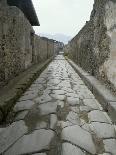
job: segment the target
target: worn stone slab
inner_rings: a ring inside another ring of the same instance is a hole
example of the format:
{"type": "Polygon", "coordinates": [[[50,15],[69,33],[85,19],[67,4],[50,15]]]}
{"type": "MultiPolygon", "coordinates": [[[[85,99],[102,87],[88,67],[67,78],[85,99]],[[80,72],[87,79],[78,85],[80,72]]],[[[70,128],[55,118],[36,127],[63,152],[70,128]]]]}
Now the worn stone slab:
{"type": "Polygon", "coordinates": [[[53,90],[52,93],[56,95],[64,95],[65,93],[65,91],[60,89],[61,90],[53,90]]]}
{"type": "Polygon", "coordinates": [[[96,137],[103,138],[116,138],[116,135],[115,130],[113,125],[109,124],[96,122],[92,122],[90,126],[92,131],[98,136],[96,137]]]}
{"type": "Polygon", "coordinates": [[[21,138],[10,148],[6,151],[4,155],[11,155],[15,154],[16,155],[23,154],[27,154],[32,153],[43,150],[49,150],[50,148],[50,143],[51,141],[54,137],[54,132],[51,130],[39,129],[41,130],[37,130],[32,133],[28,135],[25,135],[21,138]]]}
{"type": "Polygon", "coordinates": [[[66,120],[72,123],[73,124],[78,124],[79,126],[80,122],[79,115],[76,113],[72,111],[70,111],[66,118],[66,120]]]}
{"type": "Polygon", "coordinates": [[[116,155],[116,139],[105,139],[107,140],[103,140],[104,145],[105,149],[105,151],[111,153],[112,155],[116,155]]]}
{"type": "Polygon", "coordinates": [[[27,132],[27,127],[25,125],[24,121],[17,121],[19,122],[15,122],[13,123],[9,126],[5,128],[0,133],[0,154],[2,153],[7,149],[21,137],[27,132]]]}
{"type": "Polygon", "coordinates": [[[15,118],[15,121],[24,120],[29,111],[25,110],[27,111],[22,111],[17,114],[15,118]]]}
{"type": "Polygon", "coordinates": [[[37,95],[37,91],[36,93],[31,93],[23,96],[18,100],[21,101],[30,100],[34,99],[37,95]]]}
{"type": "Polygon", "coordinates": [[[44,103],[49,102],[53,99],[47,94],[43,94],[41,97],[37,97],[34,101],[36,101],[34,102],[40,104],[44,103]]]}
{"type": "Polygon", "coordinates": [[[79,98],[67,97],[67,103],[72,106],[79,105],[79,98]]]}
{"type": "Polygon", "coordinates": [[[92,108],[93,109],[97,109],[95,110],[99,109],[97,110],[103,110],[103,109],[100,105],[96,99],[84,99],[83,102],[83,104],[92,108]]]}
{"type": "Polygon", "coordinates": [[[36,125],[35,129],[47,129],[48,127],[48,123],[44,121],[38,121],[36,125]]]}
{"type": "Polygon", "coordinates": [[[31,108],[35,103],[34,102],[30,100],[25,100],[27,101],[23,101],[17,102],[13,110],[14,110],[14,112],[22,111],[23,110],[27,110],[31,109],[31,108]]]}
{"type": "Polygon", "coordinates": [[[64,155],[85,155],[84,151],[83,153],[81,149],[69,143],[63,143],[62,145],[62,149],[61,154],[64,155]]]}
{"type": "Polygon", "coordinates": [[[79,107],[75,106],[71,106],[70,109],[72,111],[79,114],[80,110],[79,107]]]}
{"type": "Polygon", "coordinates": [[[89,124],[86,123],[81,126],[81,127],[89,132],[90,132],[90,128],[89,124]]]}
{"type": "Polygon", "coordinates": [[[74,124],[68,121],[64,122],[66,121],[58,121],[57,126],[58,126],[62,129],[69,126],[73,126],[74,124]]]}
{"type": "Polygon", "coordinates": [[[73,126],[71,126],[63,129],[62,132],[61,136],[63,141],[64,140],[65,140],[71,143],[80,147],[88,152],[92,154],[96,154],[96,150],[95,145],[93,142],[91,134],[83,129],[77,125],[73,126]],[[83,137],[85,138],[82,138],[83,137]]]}
{"type": "Polygon", "coordinates": [[[58,100],[64,101],[66,97],[64,96],[66,95],[60,95],[56,94],[58,95],[54,94],[51,94],[50,96],[55,99],[58,100]]]}
{"type": "Polygon", "coordinates": [[[110,123],[109,121],[102,111],[97,110],[93,110],[95,111],[90,111],[92,112],[88,113],[88,117],[90,122],[97,122],[110,123]]]}
{"type": "Polygon", "coordinates": [[[80,112],[89,112],[93,109],[91,107],[87,106],[80,106],[80,112]]]}
{"type": "Polygon", "coordinates": [[[50,128],[53,129],[54,129],[57,123],[57,119],[58,121],[57,116],[58,115],[52,114],[50,116],[50,128]]]}
{"type": "Polygon", "coordinates": [[[57,102],[47,102],[49,103],[40,104],[38,107],[40,111],[40,115],[47,115],[51,113],[56,113],[57,107],[57,102]]]}
{"type": "Polygon", "coordinates": [[[108,113],[110,116],[113,122],[116,123],[116,102],[109,102],[108,105],[108,113]]]}
{"type": "Polygon", "coordinates": [[[34,155],[48,155],[45,153],[37,153],[35,154],[31,154],[34,155]]]}

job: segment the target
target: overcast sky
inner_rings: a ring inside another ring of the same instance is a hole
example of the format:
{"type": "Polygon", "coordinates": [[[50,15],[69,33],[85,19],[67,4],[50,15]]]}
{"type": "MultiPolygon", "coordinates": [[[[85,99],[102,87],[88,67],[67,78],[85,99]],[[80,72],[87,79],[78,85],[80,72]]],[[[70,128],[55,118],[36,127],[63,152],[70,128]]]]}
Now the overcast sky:
{"type": "Polygon", "coordinates": [[[91,11],[92,11],[93,5],[94,0],[32,0],[36,10],[38,17],[41,26],[39,27],[34,28],[37,34],[38,33],[42,33],[53,34],[58,33],[67,35],[72,37],[75,36],[84,25],[87,20],[89,20],[91,11]]]}

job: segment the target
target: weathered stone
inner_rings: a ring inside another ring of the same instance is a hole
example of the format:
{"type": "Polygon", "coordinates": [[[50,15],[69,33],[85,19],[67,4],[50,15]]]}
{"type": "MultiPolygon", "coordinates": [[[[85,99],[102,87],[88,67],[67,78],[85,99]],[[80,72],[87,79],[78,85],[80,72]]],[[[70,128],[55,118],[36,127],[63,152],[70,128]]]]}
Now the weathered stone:
{"type": "Polygon", "coordinates": [[[69,143],[63,143],[62,145],[62,149],[61,154],[64,155],[85,155],[84,151],[83,153],[81,149],[69,143]]]}
{"type": "Polygon", "coordinates": [[[41,97],[37,97],[34,101],[37,103],[41,104],[44,103],[49,102],[53,99],[47,94],[42,95],[41,97]]]}
{"type": "Polygon", "coordinates": [[[31,108],[35,103],[34,102],[30,100],[25,100],[27,101],[23,101],[17,102],[17,103],[14,108],[14,110],[13,108],[14,112],[23,111],[23,110],[27,110],[31,109],[31,108]]]}
{"type": "Polygon", "coordinates": [[[53,114],[51,114],[50,117],[50,128],[53,129],[54,129],[57,123],[57,115],[53,114]]]}
{"type": "Polygon", "coordinates": [[[58,121],[57,126],[58,126],[62,129],[69,126],[73,126],[74,124],[68,121],[64,122],[65,121],[58,121]]]}
{"type": "Polygon", "coordinates": [[[67,97],[67,103],[72,106],[79,105],[79,98],[67,97]]]}
{"type": "Polygon", "coordinates": [[[41,130],[37,130],[32,133],[29,135],[25,135],[21,138],[10,148],[5,152],[5,155],[9,155],[13,154],[17,155],[22,154],[27,154],[32,153],[43,150],[49,150],[50,148],[50,143],[51,141],[54,137],[54,132],[51,130],[39,129],[41,130]]]}
{"type": "Polygon", "coordinates": [[[31,154],[34,155],[48,155],[45,153],[37,153],[35,154],[31,154]]]}
{"type": "Polygon", "coordinates": [[[56,95],[64,95],[65,93],[65,91],[63,90],[53,90],[53,92],[52,93],[56,95]]]}
{"type": "Polygon", "coordinates": [[[71,143],[80,147],[88,152],[92,154],[96,154],[96,150],[95,145],[93,142],[92,137],[90,133],[84,130],[80,127],[77,125],[73,126],[71,126],[63,129],[62,134],[62,140],[65,140],[71,143]],[[82,138],[83,137],[85,138],[82,138]]]}
{"type": "Polygon", "coordinates": [[[109,121],[104,114],[104,113],[98,110],[93,110],[95,111],[91,111],[88,115],[88,119],[89,117],[90,122],[97,122],[110,123],[109,121]]]}
{"type": "Polygon", "coordinates": [[[25,134],[26,134],[27,130],[27,126],[26,128],[24,121],[18,121],[20,122],[15,122],[13,123],[9,126],[3,129],[0,133],[0,154],[1,154],[6,150],[12,145],[20,138],[25,134]]]}
{"type": "Polygon", "coordinates": [[[87,106],[80,106],[80,111],[83,112],[89,112],[93,109],[91,107],[87,106]]]}
{"type": "Polygon", "coordinates": [[[104,145],[106,153],[107,152],[108,152],[113,155],[116,155],[116,139],[105,139],[107,140],[103,140],[104,145]]]}
{"type": "Polygon", "coordinates": [[[45,103],[38,106],[38,107],[40,111],[40,115],[47,115],[51,113],[56,113],[57,106],[57,102],[47,102],[49,103],[45,103]]]}
{"type": "Polygon", "coordinates": [[[113,126],[114,125],[109,124],[96,122],[92,122],[92,124],[90,126],[92,130],[97,136],[97,137],[102,138],[116,138],[115,130],[113,126]]]}
{"type": "Polygon", "coordinates": [[[59,95],[51,94],[50,96],[55,99],[58,100],[64,101],[66,97],[64,96],[66,95],[59,95]]]}
{"type": "Polygon", "coordinates": [[[76,113],[72,111],[70,111],[66,118],[66,120],[72,123],[73,124],[78,124],[79,126],[80,122],[79,115],[76,113]]]}
{"type": "Polygon", "coordinates": [[[70,106],[71,111],[76,112],[74,113],[79,113],[80,111],[81,110],[77,107],[75,106],[71,107],[70,106]]]}
{"type": "Polygon", "coordinates": [[[40,122],[37,122],[35,129],[47,129],[48,125],[47,122],[43,121],[38,121],[40,122]]]}
{"type": "Polygon", "coordinates": [[[96,99],[84,99],[83,102],[83,104],[92,108],[93,109],[97,109],[95,110],[99,109],[97,110],[102,110],[102,109],[98,107],[101,107],[96,99]]]}
{"type": "Polygon", "coordinates": [[[15,121],[22,120],[24,120],[26,116],[28,113],[28,111],[22,111],[18,113],[15,118],[15,121]]]}

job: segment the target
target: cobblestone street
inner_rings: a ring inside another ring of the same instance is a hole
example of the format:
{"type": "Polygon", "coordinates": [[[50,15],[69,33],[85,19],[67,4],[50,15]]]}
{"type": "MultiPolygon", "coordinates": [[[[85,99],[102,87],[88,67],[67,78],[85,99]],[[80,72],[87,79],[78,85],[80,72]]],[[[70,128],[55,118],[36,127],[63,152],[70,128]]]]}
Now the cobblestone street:
{"type": "Polygon", "coordinates": [[[7,155],[116,155],[116,126],[112,124],[112,122],[107,113],[103,109],[100,104],[78,75],[65,59],[62,55],[58,55],[49,65],[42,73],[38,78],[17,102],[13,110],[14,116],[13,123],[8,126],[4,128],[0,128],[0,154],[7,155]]]}

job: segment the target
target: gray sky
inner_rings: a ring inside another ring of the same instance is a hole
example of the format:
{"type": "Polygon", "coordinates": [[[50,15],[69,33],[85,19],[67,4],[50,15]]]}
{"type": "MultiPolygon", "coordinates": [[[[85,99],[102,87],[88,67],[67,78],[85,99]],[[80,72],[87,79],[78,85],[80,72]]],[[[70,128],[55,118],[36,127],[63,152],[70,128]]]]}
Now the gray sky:
{"type": "Polygon", "coordinates": [[[84,25],[87,20],[89,20],[91,11],[92,11],[94,0],[32,0],[34,4],[38,17],[41,26],[39,27],[34,28],[37,34],[38,33],[42,33],[53,34],[58,33],[67,35],[72,37],[75,36],[84,25]]]}

